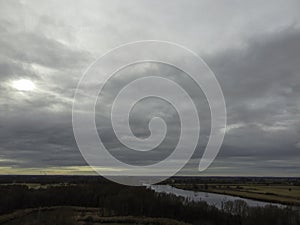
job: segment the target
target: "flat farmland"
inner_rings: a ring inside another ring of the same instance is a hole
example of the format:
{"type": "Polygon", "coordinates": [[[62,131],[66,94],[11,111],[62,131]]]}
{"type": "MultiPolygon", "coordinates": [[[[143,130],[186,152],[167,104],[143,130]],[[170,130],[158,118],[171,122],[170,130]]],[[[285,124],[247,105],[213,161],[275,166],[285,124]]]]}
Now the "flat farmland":
{"type": "Polygon", "coordinates": [[[270,202],[277,203],[292,205],[300,205],[300,186],[280,184],[238,184],[240,183],[235,184],[229,183],[231,184],[220,184],[215,183],[211,184],[174,184],[175,187],[188,190],[209,192],[212,193],[216,193],[237,196],[245,198],[258,200],[270,202]]]}

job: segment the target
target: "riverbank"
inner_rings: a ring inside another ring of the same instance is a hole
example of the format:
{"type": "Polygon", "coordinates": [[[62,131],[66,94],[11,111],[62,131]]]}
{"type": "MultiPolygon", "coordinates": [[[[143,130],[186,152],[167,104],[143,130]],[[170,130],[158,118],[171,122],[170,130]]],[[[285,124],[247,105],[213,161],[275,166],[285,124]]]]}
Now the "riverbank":
{"type": "Polygon", "coordinates": [[[275,203],[286,205],[291,205],[300,206],[300,186],[280,185],[275,185],[251,184],[247,185],[247,184],[190,184],[178,184],[174,183],[176,184],[171,184],[171,186],[181,189],[185,190],[206,192],[209,193],[221,194],[239,197],[249,199],[266,202],[275,203]]]}

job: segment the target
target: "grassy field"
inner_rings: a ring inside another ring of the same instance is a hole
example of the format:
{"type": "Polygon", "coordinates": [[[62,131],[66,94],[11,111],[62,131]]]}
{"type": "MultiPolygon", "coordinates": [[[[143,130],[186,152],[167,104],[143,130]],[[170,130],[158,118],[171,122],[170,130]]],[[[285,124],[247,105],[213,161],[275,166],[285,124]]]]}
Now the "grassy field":
{"type": "Polygon", "coordinates": [[[271,184],[218,184],[215,183],[211,184],[173,184],[175,187],[188,190],[201,191],[209,192],[214,193],[224,194],[246,198],[265,201],[269,202],[286,204],[293,205],[300,205],[300,186],[289,185],[271,184]]]}
{"type": "Polygon", "coordinates": [[[169,219],[161,218],[155,218],[124,216],[105,216],[105,209],[64,206],[65,207],[47,207],[31,209],[20,210],[10,214],[0,216],[0,225],[37,225],[39,224],[48,225],[58,224],[63,225],[119,225],[189,225],[189,224],[169,219]]]}

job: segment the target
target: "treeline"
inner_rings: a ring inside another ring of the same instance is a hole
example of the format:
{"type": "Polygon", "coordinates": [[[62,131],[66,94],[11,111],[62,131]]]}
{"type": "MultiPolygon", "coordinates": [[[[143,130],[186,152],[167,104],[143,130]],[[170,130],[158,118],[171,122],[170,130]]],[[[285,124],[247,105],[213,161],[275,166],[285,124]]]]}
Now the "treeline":
{"type": "Polygon", "coordinates": [[[104,208],[108,210],[108,215],[133,216],[141,216],[170,218],[194,224],[237,225],[241,224],[246,225],[258,224],[263,225],[300,225],[300,217],[299,212],[290,208],[281,209],[276,207],[250,208],[246,205],[240,202],[235,202],[224,205],[222,211],[203,202],[189,202],[185,201],[181,198],[165,194],[158,194],[150,190],[143,187],[129,187],[107,182],[102,183],[90,183],[67,186],[50,186],[46,189],[31,189],[23,185],[0,185],[0,214],[9,213],[18,209],[45,207],[46,206],[58,206],[67,205],[71,206],[94,207],[104,208]]]}
{"type": "Polygon", "coordinates": [[[161,183],[166,184],[170,184],[174,183],[179,184],[213,184],[220,185],[239,184],[257,184],[270,185],[274,184],[283,185],[289,185],[300,186],[300,178],[298,177],[184,177],[180,176],[182,177],[172,177],[161,183]]]}

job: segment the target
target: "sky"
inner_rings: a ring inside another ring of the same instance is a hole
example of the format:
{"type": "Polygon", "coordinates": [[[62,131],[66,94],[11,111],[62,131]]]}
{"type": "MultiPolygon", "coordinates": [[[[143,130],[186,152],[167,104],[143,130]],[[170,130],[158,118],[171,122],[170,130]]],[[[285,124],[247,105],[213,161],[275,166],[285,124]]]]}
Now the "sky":
{"type": "MultiPolygon", "coordinates": [[[[205,97],[181,71],[161,64],[147,63],[132,66],[121,71],[105,85],[101,99],[96,106],[96,121],[99,135],[105,145],[111,149],[114,156],[133,165],[148,165],[170,154],[177,143],[180,125],[178,115],[173,107],[158,99],[145,99],[133,108],[131,120],[132,131],[138,137],[146,137],[150,134],[147,124],[152,117],[157,115],[163,118],[168,126],[168,134],[158,150],[146,156],[132,153],[117,141],[108,119],[108,112],[114,98],[126,83],[141,76],[149,76],[153,74],[167,74],[175,81],[182,85],[196,103],[201,124],[200,138],[195,154],[178,175],[229,176],[299,176],[300,160],[300,2],[296,0],[242,1],[234,0],[222,1],[196,0],[186,1],[182,0],[152,1],[141,0],[59,1],[16,0],[0,1],[0,174],[95,174],[83,158],[76,144],[72,127],[72,106],[77,84],[85,70],[100,56],[119,45],[140,40],[161,40],[174,42],[187,47],[202,57],[218,79],[226,101],[227,119],[224,142],[216,159],[208,169],[200,173],[196,170],[208,138],[210,127],[210,112],[205,97]],[[30,83],[28,90],[20,90],[19,84],[24,87],[24,81],[30,83]]],[[[100,169],[114,173],[121,169],[116,167],[104,167],[100,169]]]]}

